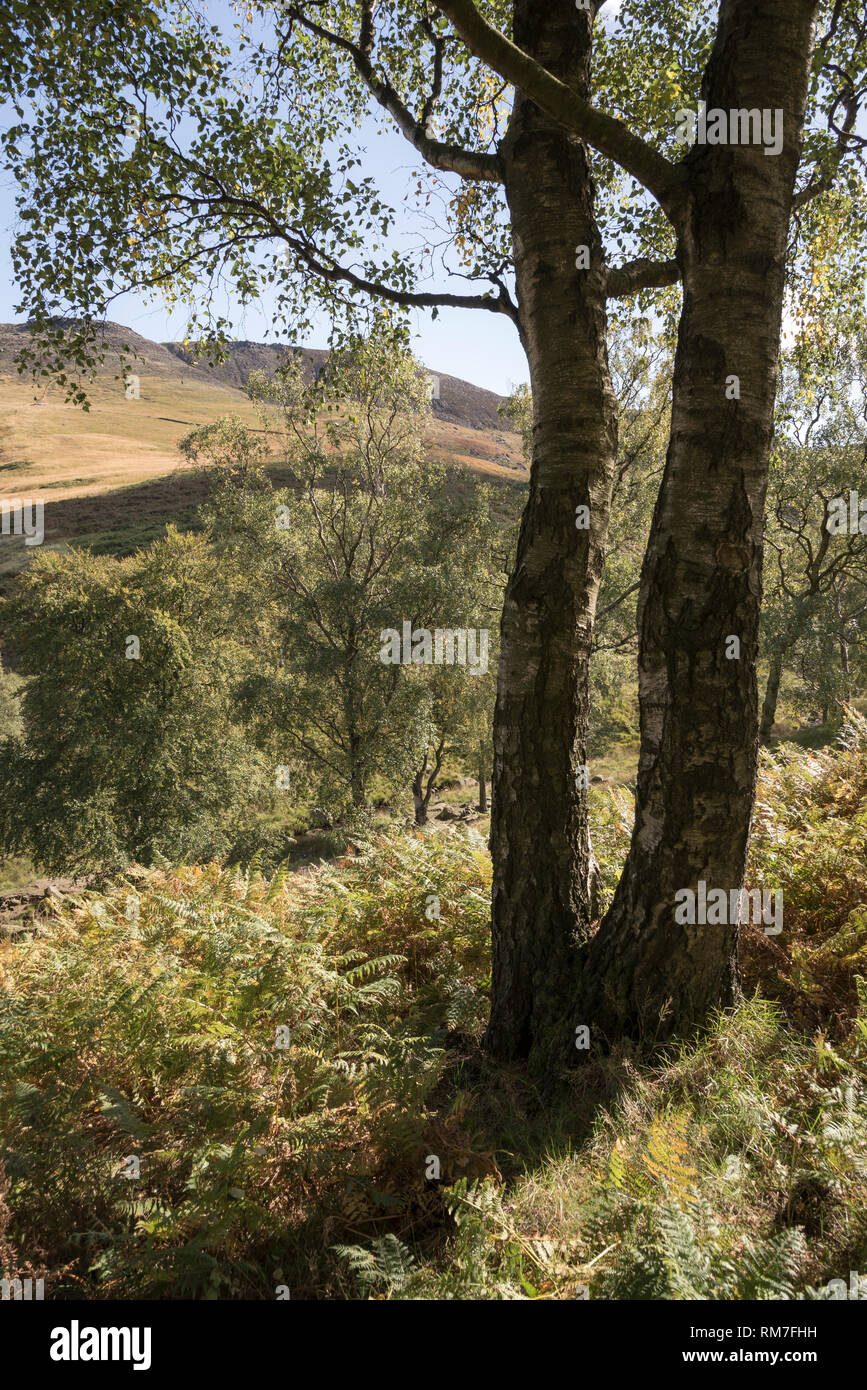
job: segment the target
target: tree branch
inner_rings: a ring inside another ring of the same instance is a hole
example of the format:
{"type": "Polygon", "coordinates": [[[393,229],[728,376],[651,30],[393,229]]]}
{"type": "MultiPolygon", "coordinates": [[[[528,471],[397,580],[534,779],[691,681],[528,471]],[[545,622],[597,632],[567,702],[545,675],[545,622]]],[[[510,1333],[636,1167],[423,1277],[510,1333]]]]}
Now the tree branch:
{"type": "MultiPolygon", "coordinates": [[[[864,143],[854,132],[860,106],[859,94],[854,81],[848,73],[843,73],[834,65],[828,65],[829,70],[836,72],[843,77],[843,89],[837,92],[827,113],[828,128],[834,131],[836,138],[832,167],[824,169],[793,197],[793,209],[798,209],[832,188],[841,163],[847,153],[853,140],[864,143]],[[835,120],[837,108],[842,105],[844,112],[843,125],[838,125],[835,120]]],[[[825,44],[836,26],[838,15],[836,8],[831,31],[821,43],[825,44]]]]}
{"type": "Polygon", "coordinates": [[[639,258],[622,266],[608,270],[606,282],[606,297],[611,298],[623,297],[642,289],[661,288],[679,283],[681,279],[681,271],[677,260],[655,261],[645,258],[639,258]]]}
{"type": "Polygon", "coordinates": [[[597,622],[621,604],[631,594],[640,588],[640,580],[631,585],[614,600],[608,604],[596,614],[596,620],[597,622]]]}
{"type": "Polygon", "coordinates": [[[314,251],[298,239],[283,231],[279,233],[306,266],[324,280],[331,283],[347,283],[369,295],[406,307],[448,307],[482,309],[504,314],[518,325],[518,310],[511,298],[501,287],[498,294],[466,295],[402,291],[375,281],[371,281],[347,268],[336,264],[326,265],[317,256],[314,251]]]}
{"type": "Polygon", "coordinates": [[[652,193],[671,220],[675,222],[681,204],[685,173],[631,131],[625,123],[596,109],[488,23],[477,10],[472,0],[437,0],[437,7],[452,23],[471,52],[574,134],[614,161],[652,193]]]}
{"type": "Polygon", "coordinates": [[[479,151],[467,151],[460,146],[436,141],[427,135],[424,121],[417,121],[389,82],[377,75],[370,57],[373,41],[372,6],[364,6],[361,43],[355,43],[311,20],[297,6],[286,12],[309,32],[349,54],[358,73],[379,104],[389,113],[404,136],[431,166],[442,171],[455,173],[468,180],[502,183],[503,177],[499,156],[479,151]]]}
{"type": "MultiPolygon", "coordinates": [[[[322,279],[332,284],[345,283],[371,296],[406,307],[448,307],[481,309],[506,315],[520,328],[518,309],[505,287],[498,282],[497,294],[461,295],[445,292],[435,293],[405,291],[371,280],[333,261],[327,265],[308,242],[293,232],[255,197],[231,193],[215,175],[199,168],[198,173],[218,190],[217,196],[209,198],[189,195],[167,194],[156,200],[172,203],[182,200],[197,207],[243,209],[261,222],[271,236],[284,241],[304,264],[322,279]]],[[[189,168],[196,167],[189,160],[182,160],[189,168]]],[[[250,235],[262,235],[257,227],[250,235]]]]}

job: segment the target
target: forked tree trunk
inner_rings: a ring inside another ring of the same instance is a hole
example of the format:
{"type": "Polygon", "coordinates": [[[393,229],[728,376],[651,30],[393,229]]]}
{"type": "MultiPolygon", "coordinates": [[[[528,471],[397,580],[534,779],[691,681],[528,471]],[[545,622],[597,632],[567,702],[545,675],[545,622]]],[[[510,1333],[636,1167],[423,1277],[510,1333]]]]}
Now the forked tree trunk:
{"type": "MultiPolygon", "coordinates": [[[[491,838],[494,879],[492,906],[492,1005],[485,1047],[502,1060],[531,1056],[537,1068],[567,1056],[574,1031],[576,949],[591,924],[590,865],[586,793],[575,778],[587,758],[588,668],[594,610],[602,566],[616,451],[616,415],[607,362],[604,272],[587,157],[582,146],[528,100],[518,96],[502,151],[514,243],[522,336],[529,362],[534,406],[533,456],[528,500],[521,527],[516,563],[505,596],[494,733],[491,838]],[[578,246],[589,247],[590,269],[576,268],[578,246]],[[589,530],[576,527],[577,507],[589,506],[589,530]]],[[[518,0],[515,6],[515,41],[582,93],[587,92],[591,20],[569,0],[518,0]]]]}
{"type": "Polygon", "coordinates": [[[446,739],[442,738],[434,749],[434,757],[433,766],[425,781],[428,763],[428,752],[426,748],[422,765],[415,773],[412,786],[414,809],[414,820],[417,825],[427,824],[429,804],[441,767],[446,739]]]}
{"type": "Polygon", "coordinates": [[[736,926],[677,925],[674,896],[682,889],[736,889],[742,884],[755,785],[758,725],[755,669],[761,589],[761,544],[784,285],[786,243],[812,51],[815,0],[722,0],[719,28],[702,96],[711,108],[783,108],[784,147],[776,158],[757,147],[696,146],[689,154],[691,204],[678,242],[685,294],[675,364],[671,439],[644,566],[639,606],[641,739],[635,823],[629,856],[612,904],[588,950],[582,972],[580,1020],[598,1037],[686,1032],[737,996],[736,926]],[[727,381],[739,377],[740,399],[726,399],[727,381]],[[733,658],[732,636],[740,641],[739,657],[733,658]]]}
{"type": "Polygon", "coordinates": [[[759,735],[759,740],[762,745],[768,745],[772,735],[772,730],[775,720],[782,674],[783,658],[781,651],[775,651],[771,653],[769,670],[762,707],[759,735]]]}

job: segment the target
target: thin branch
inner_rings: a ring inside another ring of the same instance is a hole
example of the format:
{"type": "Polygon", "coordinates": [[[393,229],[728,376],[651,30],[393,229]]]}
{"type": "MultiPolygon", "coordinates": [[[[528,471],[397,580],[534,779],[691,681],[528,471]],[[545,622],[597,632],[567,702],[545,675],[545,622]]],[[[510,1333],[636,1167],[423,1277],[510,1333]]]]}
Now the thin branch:
{"type": "Polygon", "coordinates": [[[315,22],[295,7],[287,13],[309,32],[349,54],[358,73],[379,104],[389,113],[404,136],[431,166],[442,171],[455,173],[468,180],[503,183],[502,167],[498,156],[480,151],[468,151],[460,146],[437,141],[428,136],[425,128],[426,120],[419,122],[412,114],[389,82],[377,75],[370,57],[373,39],[372,20],[372,6],[365,5],[363,14],[362,41],[355,43],[315,22]]]}
{"type": "Polygon", "coordinates": [[[574,134],[614,161],[652,193],[672,221],[677,221],[684,198],[685,173],[633,133],[625,123],[596,109],[487,22],[476,8],[472,0],[438,0],[436,7],[450,20],[471,52],[574,134]]]}
{"type": "Polygon", "coordinates": [[[622,603],[623,603],[628,596],[640,588],[640,580],[630,586],[624,591],[614,600],[608,604],[596,614],[596,620],[597,622],[622,603]]]}
{"type": "Polygon", "coordinates": [[[793,209],[797,210],[822,194],[831,190],[843,159],[855,138],[854,129],[859,111],[859,99],[852,79],[844,73],[845,90],[837,95],[828,114],[828,124],[834,131],[836,138],[832,167],[823,169],[821,174],[794,195],[793,202],[793,209]],[[842,126],[837,126],[833,118],[837,107],[841,102],[844,106],[845,116],[842,126]]]}
{"type": "Polygon", "coordinates": [[[500,287],[498,294],[464,295],[444,293],[402,291],[369,279],[335,263],[325,264],[312,248],[284,229],[277,233],[306,265],[323,280],[332,283],[347,283],[369,295],[406,307],[448,307],[481,309],[504,314],[518,324],[518,309],[508,294],[500,287]]]}

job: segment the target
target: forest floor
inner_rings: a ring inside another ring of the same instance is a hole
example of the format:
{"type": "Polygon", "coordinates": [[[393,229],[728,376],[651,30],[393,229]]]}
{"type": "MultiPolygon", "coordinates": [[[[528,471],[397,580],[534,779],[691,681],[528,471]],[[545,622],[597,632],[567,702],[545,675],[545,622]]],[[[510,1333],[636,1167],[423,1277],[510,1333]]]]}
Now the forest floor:
{"type": "MultiPolygon", "coordinates": [[[[496,1066],[480,1047],[488,1004],[490,859],[478,824],[436,820],[422,830],[384,825],[347,839],[333,858],[266,875],[209,865],[129,871],[109,884],[50,899],[48,919],[38,933],[0,943],[0,1121],[0,1251],[21,1276],[43,1277],[51,1298],[274,1298],[283,1287],[294,1297],[710,1299],[823,1298],[867,1262],[867,726],[855,715],[844,746],[812,749],[789,743],[763,755],[747,883],[784,889],[784,932],[774,939],[749,926],[742,938],[743,1001],[697,1036],[659,1053],[640,1043],[590,1050],[543,1084],[520,1066],[496,1066]]],[[[631,796],[623,784],[591,787],[592,834],[607,894],[613,890],[630,837],[631,796]]]]}

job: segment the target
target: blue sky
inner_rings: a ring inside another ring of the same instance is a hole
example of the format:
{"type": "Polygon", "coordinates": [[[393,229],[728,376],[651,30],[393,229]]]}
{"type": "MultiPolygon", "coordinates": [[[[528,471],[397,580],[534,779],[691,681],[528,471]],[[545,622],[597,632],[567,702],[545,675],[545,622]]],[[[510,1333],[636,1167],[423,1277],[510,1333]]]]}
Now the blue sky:
{"type": "MultiPolygon", "coordinates": [[[[435,321],[428,310],[413,313],[416,353],[429,368],[464,379],[505,395],[513,386],[528,379],[527,363],[513,323],[504,316],[477,310],[457,310],[445,308],[435,321]]],[[[181,340],[186,324],[183,308],[170,313],[160,301],[148,302],[140,295],[128,294],[114,302],[110,318],[155,341],[181,340]]],[[[14,312],[20,295],[12,281],[12,266],[9,251],[9,235],[15,222],[10,197],[4,196],[3,236],[0,257],[0,322],[15,322],[25,317],[14,312]]],[[[402,170],[409,164],[405,142],[378,137],[370,144],[371,158],[365,172],[382,174],[381,182],[403,186],[402,170]]],[[[235,337],[255,341],[274,340],[273,325],[266,300],[243,309],[229,301],[235,337]]],[[[322,318],[320,331],[308,335],[302,345],[314,347],[325,346],[328,335],[327,322],[322,318]]]]}
{"type": "MultiPolygon", "coordinates": [[[[415,352],[429,368],[459,377],[505,395],[528,376],[527,363],[514,326],[506,317],[477,310],[441,309],[435,320],[429,311],[414,312],[415,352]]],[[[384,135],[372,122],[359,132],[358,141],[367,148],[364,172],[375,177],[387,200],[399,208],[407,187],[407,171],[418,163],[412,149],[398,133],[384,135]]],[[[186,322],[183,307],[169,311],[161,301],[149,302],[141,295],[127,294],[113,303],[110,318],[157,342],[183,338],[186,322]]],[[[15,221],[11,182],[5,178],[0,188],[3,211],[0,226],[5,234],[0,245],[0,322],[20,321],[24,316],[14,311],[20,295],[13,281],[9,244],[15,221]]],[[[267,298],[243,310],[229,298],[224,307],[232,322],[235,337],[254,341],[275,340],[267,298]]],[[[208,0],[208,16],[228,33],[236,19],[230,0],[208,0]]],[[[302,339],[303,345],[314,347],[325,346],[329,330],[324,318],[319,328],[302,339]]],[[[420,224],[412,219],[404,228],[416,242],[420,224]]],[[[469,288],[462,282],[449,287],[463,293],[469,288]]],[[[434,281],[424,288],[445,288],[434,281]]],[[[394,244],[400,246],[399,234],[394,244]]]]}

